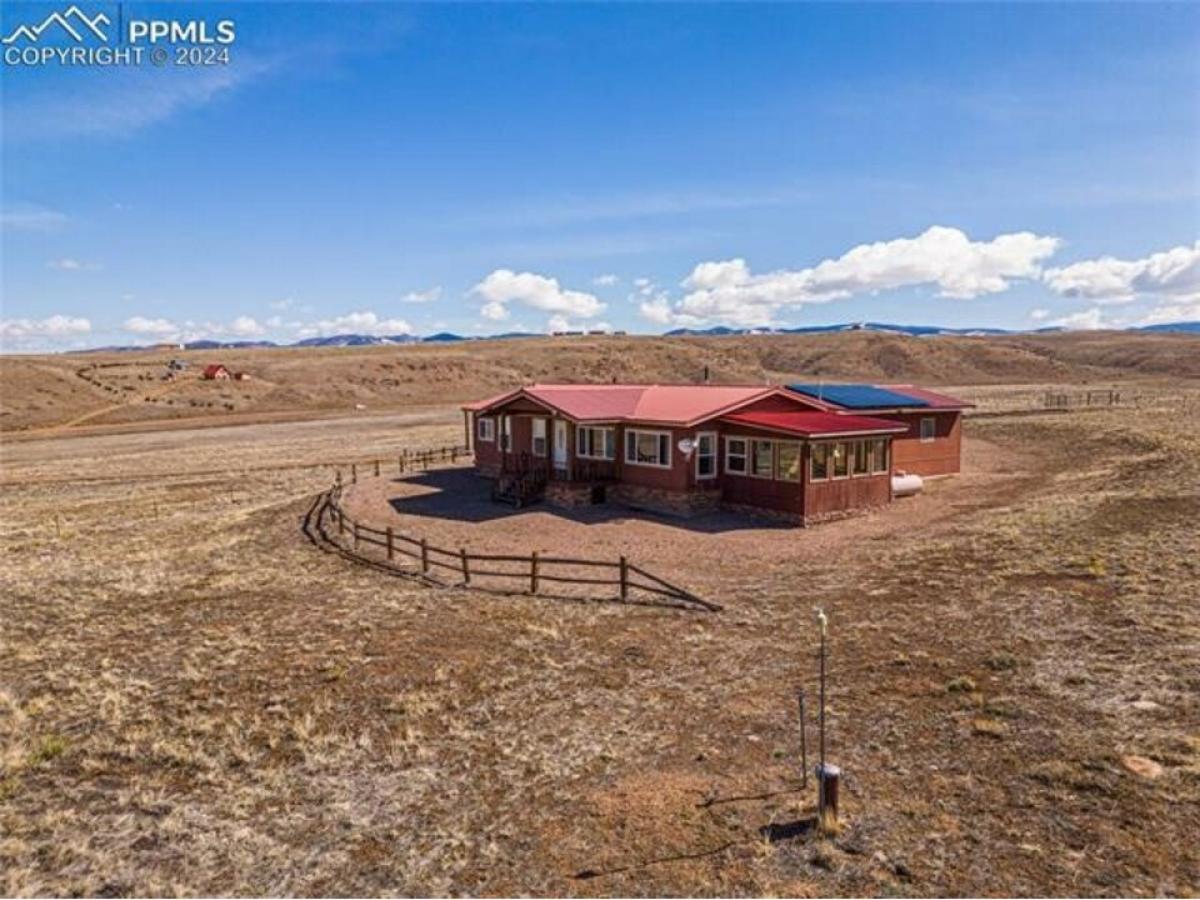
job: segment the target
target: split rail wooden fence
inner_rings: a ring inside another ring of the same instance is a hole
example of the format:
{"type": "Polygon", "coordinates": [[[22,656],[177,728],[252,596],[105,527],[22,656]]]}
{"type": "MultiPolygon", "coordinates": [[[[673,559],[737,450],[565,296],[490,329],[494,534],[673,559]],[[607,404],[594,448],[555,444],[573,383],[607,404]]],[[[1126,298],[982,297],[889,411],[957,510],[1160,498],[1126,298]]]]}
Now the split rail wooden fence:
{"type": "Polygon", "coordinates": [[[416,575],[438,584],[489,589],[480,579],[510,584],[511,589],[496,592],[556,596],[544,589],[548,585],[574,585],[594,589],[613,588],[614,594],[588,598],[639,602],[639,596],[649,595],[658,602],[690,609],[719,612],[721,607],[651,573],[622,556],[612,561],[541,555],[536,550],[527,555],[475,553],[464,548],[446,548],[433,545],[426,539],[404,534],[391,527],[379,528],[355,521],[341,507],[341,481],[326,493],[317,519],[323,534],[345,552],[376,564],[384,563],[402,573],[416,575]],[[359,552],[365,544],[381,549],[384,560],[364,556],[359,552]],[[589,575],[576,574],[572,569],[589,571],[589,575]]]}

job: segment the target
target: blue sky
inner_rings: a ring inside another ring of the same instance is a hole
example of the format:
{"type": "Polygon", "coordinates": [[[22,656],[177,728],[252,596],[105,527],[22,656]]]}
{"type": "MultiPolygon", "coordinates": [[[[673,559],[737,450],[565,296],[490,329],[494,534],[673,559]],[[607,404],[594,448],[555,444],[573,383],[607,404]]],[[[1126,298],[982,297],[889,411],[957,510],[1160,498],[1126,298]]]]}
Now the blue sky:
{"type": "MultiPolygon", "coordinates": [[[[680,325],[803,325],[860,320],[1024,328],[1058,322],[1077,327],[1200,318],[1200,5],[667,5],[123,4],[123,18],[233,19],[238,33],[227,66],[117,69],[5,66],[2,98],[3,338],[6,349],[40,349],[209,335],[285,339],[342,331],[489,333],[579,325],[656,332],[680,325]]],[[[3,33],[65,6],[4,3],[3,33]]],[[[116,4],[79,3],[84,12],[116,15],[116,4]]]]}

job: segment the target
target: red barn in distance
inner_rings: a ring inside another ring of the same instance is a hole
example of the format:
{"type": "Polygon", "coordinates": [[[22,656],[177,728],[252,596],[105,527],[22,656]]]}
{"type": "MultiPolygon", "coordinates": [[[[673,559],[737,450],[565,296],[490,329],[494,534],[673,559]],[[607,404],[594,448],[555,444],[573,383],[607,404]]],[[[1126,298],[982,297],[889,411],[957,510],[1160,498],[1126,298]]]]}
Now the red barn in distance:
{"type": "Polygon", "coordinates": [[[232,377],[230,372],[223,364],[210,364],[203,369],[202,378],[206,380],[227,380],[232,377]]]}
{"type": "Polygon", "coordinates": [[[694,385],[536,384],[463,406],[478,473],[495,481],[494,496],[518,504],[538,499],[566,507],[612,501],[637,508],[688,516],[721,508],[753,512],[803,525],[889,504],[893,498],[891,476],[899,470],[940,474],[959,471],[961,401],[924,391],[922,397],[879,387],[868,412],[852,405],[868,398],[837,393],[833,388],[869,386],[820,386],[819,396],[805,392],[807,387],[694,385]]]}

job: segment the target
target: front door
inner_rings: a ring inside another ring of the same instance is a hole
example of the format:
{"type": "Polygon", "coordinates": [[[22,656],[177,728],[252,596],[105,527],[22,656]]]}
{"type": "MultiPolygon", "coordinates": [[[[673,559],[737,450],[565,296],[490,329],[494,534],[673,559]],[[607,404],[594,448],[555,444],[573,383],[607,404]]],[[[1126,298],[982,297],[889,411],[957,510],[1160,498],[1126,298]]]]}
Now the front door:
{"type": "Polygon", "coordinates": [[[553,458],[555,468],[565,470],[568,464],[567,427],[567,421],[560,419],[555,419],[553,433],[553,458]]]}

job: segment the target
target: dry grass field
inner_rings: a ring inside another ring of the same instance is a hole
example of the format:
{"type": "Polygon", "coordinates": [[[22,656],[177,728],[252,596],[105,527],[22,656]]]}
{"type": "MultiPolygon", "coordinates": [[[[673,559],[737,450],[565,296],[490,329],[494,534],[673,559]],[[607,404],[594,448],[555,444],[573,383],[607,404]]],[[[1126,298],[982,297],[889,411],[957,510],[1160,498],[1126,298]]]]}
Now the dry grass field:
{"type": "MultiPolygon", "coordinates": [[[[606,370],[481,347],[478,361],[459,348],[463,373],[419,389],[344,381],[356,367],[416,366],[424,350],[317,352],[312,366],[330,381],[290,411],[273,390],[306,391],[271,367],[303,367],[294,351],[262,351],[230,366],[262,366],[259,404],[154,428],[74,375],[79,359],[0,360],[8,434],[0,450],[0,894],[389,894],[1196,895],[1200,884],[1200,418],[1199,345],[1128,338],[1123,357],[1112,337],[1002,340],[980,358],[1019,353],[1030,369],[966,370],[957,342],[871,343],[873,336],[836,336],[803,352],[832,359],[860,339],[844,374],[962,386],[987,409],[1020,407],[1051,385],[1121,384],[1138,407],[976,418],[966,424],[966,473],[874,515],[797,531],[744,520],[710,528],[634,515],[560,517],[537,507],[478,522],[426,510],[430,532],[483,544],[622,553],[724,605],[719,613],[517,597],[427,586],[357,565],[305,538],[301,524],[338,463],[461,441],[461,418],[448,401],[488,391],[501,367],[518,381],[540,364],[599,378],[606,370]],[[820,836],[811,827],[815,789],[800,790],[796,688],[815,689],[813,606],[831,616],[830,757],[845,770],[840,833],[820,836]],[[929,357],[874,368],[892,350],[929,357]],[[330,398],[367,404],[365,413],[345,416],[330,398]],[[32,392],[35,368],[56,394],[32,392]],[[938,378],[932,357],[952,357],[938,378]]],[[[421,518],[388,503],[422,489],[387,478],[361,480],[352,498],[366,513],[421,518]]],[[[685,340],[636,363],[683,379],[705,355],[685,340]]],[[[789,375],[815,373],[767,341],[752,364],[789,375]]]]}

